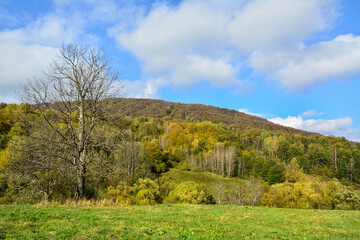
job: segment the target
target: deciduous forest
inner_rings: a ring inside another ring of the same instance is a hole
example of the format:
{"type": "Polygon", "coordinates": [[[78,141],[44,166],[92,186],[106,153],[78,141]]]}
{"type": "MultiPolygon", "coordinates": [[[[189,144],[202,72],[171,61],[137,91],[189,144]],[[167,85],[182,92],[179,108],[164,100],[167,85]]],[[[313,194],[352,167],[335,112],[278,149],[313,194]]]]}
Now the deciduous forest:
{"type": "MultiPolygon", "coordinates": [[[[95,143],[89,147],[85,175],[84,196],[89,199],[108,199],[115,203],[124,204],[189,203],[259,205],[274,207],[335,209],[359,209],[360,201],[358,187],[360,180],[360,144],[347,141],[343,138],[316,135],[306,136],[279,130],[251,129],[240,129],[233,124],[213,123],[209,121],[157,118],[146,116],[133,117],[117,113],[113,110],[104,113],[98,124],[94,127],[91,141],[95,143]]],[[[0,203],[34,203],[44,201],[57,201],[61,202],[78,197],[77,187],[76,168],[68,159],[66,150],[61,144],[57,144],[57,136],[46,131],[44,120],[40,115],[45,114],[51,117],[51,112],[42,112],[35,106],[27,104],[2,104],[0,111],[0,174],[0,203]],[[46,140],[41,136],[47,134],[46,140]]],[[[138,100],[128,99],[112,99],[105,101],[121,104],[125,102],[134,104],[138,100]]],[[[150,106],[151,100],[143,100],[139,107],[150,106]]],[[[78,112],[74,112],[72,118],[77,119],[78,112]]],[[[58,123],[56,128],[61,129],[63,123],[58,123]]]]}

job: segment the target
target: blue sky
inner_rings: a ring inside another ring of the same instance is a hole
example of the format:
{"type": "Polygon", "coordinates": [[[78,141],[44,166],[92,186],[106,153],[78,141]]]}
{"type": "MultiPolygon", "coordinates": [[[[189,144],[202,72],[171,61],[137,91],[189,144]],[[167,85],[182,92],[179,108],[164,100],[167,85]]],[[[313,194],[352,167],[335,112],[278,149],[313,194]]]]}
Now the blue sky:
{"type": "Polygon", "coordinates": [[[97,1],[93,0],[81,1],[59,0],[49,1],[31,0],[0,0],[0,102],[18,102],[15,93],[21,83],[40,75],[52,60],[62,43],[78,42],[86,46],[95,45],[102,47],[126,87],[126,97],[156,98],[175,102],[208,104],[238,110],[266,118],[273,122],[326,135],[343,136],[351,140],[360,141],[360,1],[356,0],[241,0],[226,1],[222,0],[160,1],[97,1]]]}

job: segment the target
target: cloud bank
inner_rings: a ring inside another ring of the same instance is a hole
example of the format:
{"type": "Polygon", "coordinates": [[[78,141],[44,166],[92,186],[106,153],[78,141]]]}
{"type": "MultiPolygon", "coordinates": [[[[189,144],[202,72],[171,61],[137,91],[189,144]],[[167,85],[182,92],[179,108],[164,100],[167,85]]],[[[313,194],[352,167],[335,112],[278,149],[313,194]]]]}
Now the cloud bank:
{"type": "Polygon", "coordinates": [[[341,35],[330,41],[325,41],[314,44],[308,47],[302,46],[295,50],[288,52],[281,51],[270,54],[266,54],[259,52],[255,52],[250,56],[249,60],[251,64],[256,70],[268,72],[271,77],[276,80],[282,82],[285,87],[293,90],[306,88],[318,83],[324,82],[329,79],[341,79],[354,74],[360,72],[360,37],[350,34],[346,35],[341,35]]]}
{"type": "Polygon", "coordinates": [[[275,117],[277,118],[267,119],[270,121],[281,125],[303,130],[320,133],[321,134],[326,135],[346,137],[347,139],[360,142],[360,129],[356,129],[352,128],[353,120],[349,117],[329,120],[319,119],[309,119],[305,120],[302,116],[289,116],[286,118],[275,117]]]}

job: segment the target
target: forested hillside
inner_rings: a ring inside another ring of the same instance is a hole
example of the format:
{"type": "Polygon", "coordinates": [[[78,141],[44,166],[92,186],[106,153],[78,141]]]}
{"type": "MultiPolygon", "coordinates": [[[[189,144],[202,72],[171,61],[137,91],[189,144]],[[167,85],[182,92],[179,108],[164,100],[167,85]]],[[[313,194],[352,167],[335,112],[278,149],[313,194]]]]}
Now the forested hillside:
{"type": "Polygon", "coordinates": [[[143,116],[153,118],[161,118],[167,120],[176,120],[192,122],[197,122],[208,121],[219,124],[220,123],[230,125],[240,130],[247,130],[255,128],[269,130],[278,130],[286,132],[308,136],[316,135],[317,134],[276,124],[273,123],[265,119],[234,110],[199,104],[188,104],[168,102],[162,100],[146,99],[118,98],[116,99],[108,99],[104,101],[107,112],[111,113],[115,113],[135,118],[143,116]]]}
{"type": "MultiPolygon", "coordinates": [[[[256,205],[297,208],[360,209],[360,201],[358,189],[360,181],[360,144],[352,144],[344,138],[328,137],[274,125],[263,119],[234,111],[209,106],[172,103],[157,100],[129,99],[109,99],[101,102],[106,106],[101,114],[99,123],[94,128],[91,141],[97,143],[87,149],[89,156],[87,160],[85,194],[88,199],[108,199],[117,204],[193,203],[256,205]]],[[[78,197],[76,193],[76,170],[66,155],[72,150],[66,147],[72,143],[60,141],[59,137],[45,128],[46,124],[41,116],[45,114],[49,120],[53,117],[53,112],[42,112],[38,107],[26,104],[1,104],[0,113],[0,203],[52,201],[64,201],[78,197]]],[[[69,134],[65,120],[54,126],[56,131],[61,131],[62,136],[69,134]]],[[[76,110],[70,117],[77,120],[76,110]]]]}

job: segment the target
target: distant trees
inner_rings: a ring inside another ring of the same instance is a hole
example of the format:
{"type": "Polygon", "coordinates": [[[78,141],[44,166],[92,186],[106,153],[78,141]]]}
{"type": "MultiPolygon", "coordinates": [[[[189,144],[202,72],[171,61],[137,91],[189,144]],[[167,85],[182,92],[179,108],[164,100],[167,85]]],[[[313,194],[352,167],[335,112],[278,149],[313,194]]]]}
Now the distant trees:
{"type": "MultiPolygon", "coordinates": [[[[66,160],[75,169],[77,182],[76,188],[78,197],[83,199],[85,190],[87,166],[91,158],[89,157],[92,153],[94,144],[92,136],[94,128],[98,123],[102,116],[101,107],[98,101],[118,94],[115,90],[118,83],[118,75],[112,72],[110,63],[107,61],[103,52],[95,47],[84,48],[77,44],[69,44],[63,46],[60,50],[59,54],[50,65],[48,70],[43,77],[34,79],[23,86],[21,96],[23,101],[32,104],[31,106],[36,109],[38,114],[46,124],[46,128],[50,133],[52,137],[50,139],[46,134],[36,136],[32,136],[35,141],[41,141],[48,144],[43,149],[55,148],[60,150],[60,152],[54,152],[53,158],[61,158],[66,160]]],[[[34,124],[35,129],[38,124],[34,124]]]]}
{"type": "Polygon", "coordinates": [[[236,148],[232,146],[228,146],[228,147],[223,144],[218,144],[211,153],[209,157],[209,168],[210,168],[212,172],[226,176],[230,177],[234,175],[236,164],[236,159],[237,153],[236,148]]]}
{"type": "Polygon", "coordinates": [[[306,175],[297,163],[296,158],[293,158],[290,163],[285,166],[284,176],[286,181],[284,183],[272,185],[269,191],[265,193],[261,201],[263,206],[295,208],[304,208],[308,209],[313,208],[323,208],[330,209],[334,208],[336,204],[335,197],[336,193],[342,188],[341,184],[333,181],[324,181],[319,178],[306,175]]]}
{"type": "MultiPolygon", "coordinates": [[[[352,143],[343,138],[315,136],[308,137],[280,132],[257,129],[242,131],[230,125],[207,122],[186,122],[144,117],[122,116],[111,111],[117,107],[118,100],[110,99],[84,102],[83,125],[80,120],[79,100],[65,101],[45,101],[45,96],[42,102],[33,105],[25,104],[0,105],[0,203],[18,202],[61,201],[79,197],[79,186],[84,187],[83,196],[93,199],[108,198],[119,204],[195,203],[206,203],[252,205],[262,204],[266,206],[301,208],[357,209],[358,195],[358,188],[356,184],[360,182],[360,144],[352,143]],[[79,168],[84,170],[85,185],[79,184],[79,168]],[[79,167],[81,157],[85,151],[86,161],[79,167]],[[93,116],[92,106],[97,107],[93,116]],[[180,179],[177,174],[183,175],[185,179],[180,179]],[[80,136],[87,136],[82,141],[80,136]]],[[[55,97],[56,90],[50,90],[52,86],[63,86],[55,80],[46,85],[39,85],[47,88],[47,95],[55,97]]]]}

